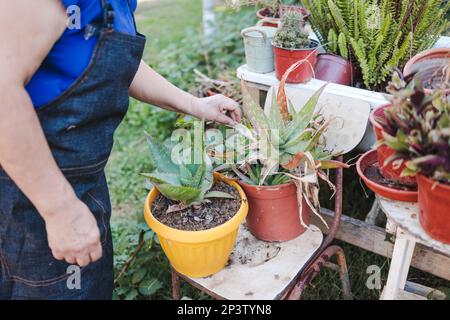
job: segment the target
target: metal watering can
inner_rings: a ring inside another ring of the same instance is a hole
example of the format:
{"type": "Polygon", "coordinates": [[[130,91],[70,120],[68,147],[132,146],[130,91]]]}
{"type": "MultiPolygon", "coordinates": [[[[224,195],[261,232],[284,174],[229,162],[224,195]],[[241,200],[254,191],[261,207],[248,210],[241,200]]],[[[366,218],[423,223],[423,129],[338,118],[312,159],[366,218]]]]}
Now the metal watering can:
{"type": "Polygon", "coordinates": [[[244,40],[246,60],[249,71],[260,73],[268,73],[274,71],[274,56],[272,44],[277,28],[258,25],[256,26],[247,28],[242,30],[241,34],[244,40]]]}

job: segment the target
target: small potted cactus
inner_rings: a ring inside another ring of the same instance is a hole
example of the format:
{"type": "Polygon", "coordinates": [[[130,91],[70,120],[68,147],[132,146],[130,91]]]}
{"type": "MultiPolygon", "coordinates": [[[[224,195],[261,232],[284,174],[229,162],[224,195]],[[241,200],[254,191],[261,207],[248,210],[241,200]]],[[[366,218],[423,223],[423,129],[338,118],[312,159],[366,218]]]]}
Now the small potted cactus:
{"type": "Polygon", "coordinates": [[[289,11],[283,16],[281,26],[277,31],[273,43],[275,59],[275,64],[276,76],[280,81],[282,77],[291,66],[296,65],[296,66],[289,75],[287,79],[287,83],[303,83],[309,81],[313,76],[317,57],[319,42],[309,39],[309,35],[304,28],[304,23],[302,15],[294,11],[289,11]]]}
{"type": "Polygon", "coordinates": [[[211,163],[204,149],[204,143],[200,143],[200,148],[196,148],[195,144],[199,141],[204,141],[204,126],[202,121],[200,130],[193,129],[197,134],[190,140],[191,136],[186,138],[190,141],[194,141],[194,147],[170,148],[148,136],[148,141],[150,148],[150,158],[153,170],[149,173],[143,174],[154,187],[149,194],[145,203],[144,214],[146,221],[152,230],[158,235],[161,245],[171,264],[177,272],[192,277],[205,277],[213,274],[221,270],[227,262],[236,238],[239,226],[246,217],[248,209],[247,201],[244,193],[239,185],[218,174],[213,174],[211,163]],[[182,154],[186,155],[186,149],[190,156],[183,160],[173,150],[180,150],[182,154]]]}

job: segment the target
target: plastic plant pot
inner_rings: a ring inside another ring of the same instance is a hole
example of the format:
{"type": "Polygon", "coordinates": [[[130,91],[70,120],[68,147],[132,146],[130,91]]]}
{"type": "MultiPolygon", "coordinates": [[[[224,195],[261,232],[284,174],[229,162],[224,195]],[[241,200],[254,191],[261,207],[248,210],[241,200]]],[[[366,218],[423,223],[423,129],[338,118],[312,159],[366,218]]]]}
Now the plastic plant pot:
{"type": "MultiPolygon", "coordinates": [[[[387,179],[394,182],[398,183],[402,185],[411,186],[416,186],[417,184],[415,177],[402,177],[401,174],[405,167],[405,163],[403,163],[396,168],[393,163],[386,163],[386,160],[395,154],[395,150],[386,145],[379,145],[377,148],[377,156],[381,174],[387,179]]],[[[374,109],[371,114],[369,118],[373,128],[377,141],[383,140],[383,129],[380,123],[379,124],[379,119],[385,119],[384,110],[392,105],[388,104],[374,109]]]]}
{"type": "MultiPolygon", "coordinates": [[[[280,23],[281,19],[281,18],[272,16],[270,10],[267,8],[260,8],[256,13],[256,15],[259,20],[263,20],[262,24],[263,26],[274,27],[278,27],[280,23]]],[[[306,22],[310,14],[309,11],[302,7],[289,5],[285,5],[281,6],[281,13],[291,10],[296,11],[297,11],[301,13],[303,17],[305,22],[306,22]]]]}
{"type": "Polygon", "coordinates": [[[377,194],[388,199],[406,202],[417,202],[418,196],[418,191],[403,190],[392,188],[386,185],[382,184],[373,177],[375,176],[368,173],[371,172],[373,173],[377,171],[378,164],[377,161],[377,154],[376,150],[371,150],[360,157],[357,163],[357,170],[358,174],[364,182],[368,188],[377,194]]]}
{"type": "Polygon", "coordinates": [[[310,40],[310,47],[302,49],[286,49],[274,46],[276,77],[280,80],[288,69],[297,62],[305,60],[304,62],[290,73],[287,79],[286,83],[305,83],[312,79],[317,58],[319,43],[313,40],[310,40]]]}
{"type": "Polygon", "coordinates": [[[316,79],[334,83],[348,86],[352,84],[354,77],[354,73],[353,66],[351,62],[338,55],[327,53],[317,55],[317,62],[315,68],[315,75],[316,79]]]}
{"type": "MultiPolygon", "coordinates": [[[[239,182],[246,194],[249,204],[249,213],[247,217],[247,226],[252,234],[259,239],[266,241],[286,241],[291,240],[303,234],[306,230],[301,224],[299,214],[299,208],[297,198],[297,189],[294,183],[272,186],[257,186],[239,182]]],[[[309,226],[310,214],[310,210],[305,201],[303,201],[302,210],[302,217],[305,224],[309,226]]]]}
{"type": "Polygon", "coordinates": [[[450,244],[450,186],[436,181],[420,174],[417,175],[418,188],[419,216],[419,220],[424,230],[433,238],[443,243],[450,244]]]}
{"type": "MultiPolygon", "coordinates": [[[[421,79],[424,86],[424,92],[428,95],[433,94],[433,89],[428,88],[429,83],[434,79],[440,82],[443,76],[441,73],[436,73],[435,70],[424,72],[424,68],[421,67],[421,64],[425,63],[431,60],[437,60],[440,65],[442,60],[442,64],[447,63],[450,59],[450,48],[431,48],[433,49],[426,50],[416,55],[408,61],[404,68],[403,72],[405,76],[410,74],[415,71],[419,70],[421,79]]],[[[446,94],[450,94],[450,89],[445,91],[446,94]]]]}
{"type": "Polygon", "coordinates": [[[235,242],[240,224],[245,220],[248,212],[248,204],[245,194],[240,186],[235,182],[229,180],[219,174],[215,173],[214,177],[216,181],[222,181],[230,185],[236,189],[240,195],[241,201],[241,207],[234,217],[222,225],[207,230],[197,231],[185,231],[172,228],[159,222],[153,215],[151,211],[152,204],[160,192],[155,188],[152,189],[146,200],[144,208],[144,216],[146,221],[149,226],[157,235],[162,247],[172,266],[179,273],[187,276],[196,278],[209,276],[218,272],[226,265],[235,242]]]}

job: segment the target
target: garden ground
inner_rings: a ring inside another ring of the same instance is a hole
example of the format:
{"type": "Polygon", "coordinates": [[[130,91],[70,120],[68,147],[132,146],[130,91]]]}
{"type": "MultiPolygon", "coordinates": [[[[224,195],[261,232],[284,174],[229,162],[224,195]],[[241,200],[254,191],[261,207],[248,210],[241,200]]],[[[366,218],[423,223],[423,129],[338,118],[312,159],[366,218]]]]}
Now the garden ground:
{"type": "MultiPolygon", "coordinates": [[[[146,171],[148,165],[147,156],[148,152],[144,138],[144,130],[162,140],[168,137],[175,124],[178,115],[136,102],[132,101],[128,115],[116,133],[114,150],[107,170],[113,204],[113,234],[115,242],[116,298],[129,299],[171,299],[169,265],[152,232],[148,230],[142,219],[142,209],[146,193],[144,179],[138,174],[146,171]]],[[[223,75],[233,74],[235,68],[243,62],[243,51],[239,30],[254,23],[253,12],[244,10],[239,12],[219,10],[218,29],[217,34],[207,47],[203,42],[201,36],[201,0],[142,0],[137,13],[137,21],[140,32],[146,35],[148,39],[144,60],[175,84],[186,90],[193,91],[197,85],[195,81],[194,68],[214,78],[223,75]]],[[[353,294],[355,299],[379,299],[380,290],[369,290],[366,286],[367,276],[366,270],[371,264],[381,267],[381,280],[385,283],[390,260],[343,243],[346,254],[353,294]]],[[[353,217],[363,219],[369,210],[374,195],[366,196],[358,179],[354,168],[347,170],[345,177],[344,213],[353,217]]],[[[334,272],[324,269],[305,293],[304,299],[341,299],[339,276],[334,272]]],[[[449,283],[413,269],[408,279],[434,287],[450,287],[449,283]]],[[[203,299],[208,297],[185,284],[182,288],[182,295],[197,299],[203,299]]],[[[327,200],[325,193],[323,204],[328,207],[331,202],[327,200]]]]}

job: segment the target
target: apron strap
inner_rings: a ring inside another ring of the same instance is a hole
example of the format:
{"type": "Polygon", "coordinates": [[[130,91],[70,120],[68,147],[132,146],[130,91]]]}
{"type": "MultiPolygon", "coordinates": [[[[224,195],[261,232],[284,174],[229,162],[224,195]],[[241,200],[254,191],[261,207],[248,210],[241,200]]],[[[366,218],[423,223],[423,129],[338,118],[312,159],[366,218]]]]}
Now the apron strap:
{"type": "Polygon", "coordinates": [[[114,9],[111,3],[107,0],[101,0],[102,9],[103,15],[103,22],[96,22],[89,24],[85,27],[84,38],[87,40],[93,36],[97,36],[104,30],[110,32],[114,31],[114,26],[115,14],[114,9]]]}

